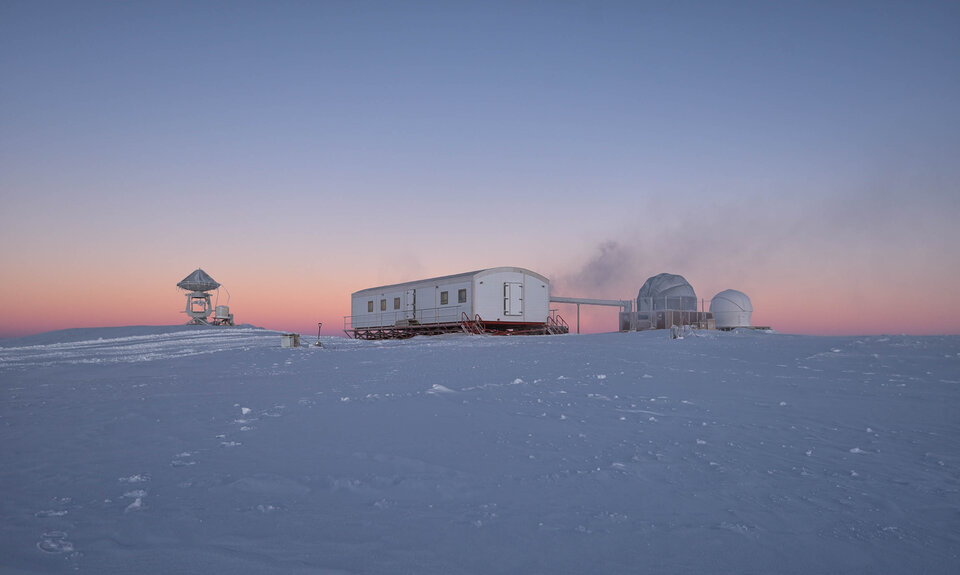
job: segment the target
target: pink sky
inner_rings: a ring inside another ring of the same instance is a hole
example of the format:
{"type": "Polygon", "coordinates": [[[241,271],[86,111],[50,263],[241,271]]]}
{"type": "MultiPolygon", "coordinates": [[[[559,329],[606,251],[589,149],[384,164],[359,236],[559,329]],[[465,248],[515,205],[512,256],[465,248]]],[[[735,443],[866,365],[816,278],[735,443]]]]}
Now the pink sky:
{"type": "MultiPolygon", "coordinates": [[[[663,272],[684,275],[704,300],[725,289],[739,289],[754,300],[754,321],[789,334],[960,333],[960,303],[953,295],[960,280],[960,113],[958,9],[956,3],[885,3],[872,8],[846,3],[775,3],[761,10],[740,4],[623,3],[615,8],[580,4],[381,4],[374,10],[337,2],[232,5],[227,19],[218,3],[196,2],[184,11],[162,3],[5,3],[0,30],[0,338],[80,326],[183,323],[183,297],[174,284],[200,266],[228,288],[238,321],[286,331],[340,333],[353,290],[498,266],[526,267],[550,278],[555,296],[633,300],[646,278],[663,272]]],[[[585,310],[582,332],[616,330],[616,312],[585,310]]]]}
{"type": "MultiPolygon", "coordinates": [[[[888,283],[866,293],[846,286],[823,286],[819,282],[797,283],[797,289],[768,280],[718,286],[707,293],[698,288],[698,296],[706,299],[728,287],[748,292],[754,306],[753,325],[770,326],[783,333],[818,334],[878,334],[885,333],[942,334],[959,333],[956,321],[960,314],[956,299],[913,292],[907,286],[888,283]],[[890,305],[898,301],[907,302],[903,305],[890,305]]],[[[57,281],[53,273],[41,272],[24,277],[24,281],[7,281],[0,288],[0,311],[3,321],[0,336],[9,337],[72,327],[133,325],[171,325],[185,322],[183,293],[174,285],[192,270],[188,268],[174,275],[152,272],[140,278],[118,272],[111,275],[73,275],[57,281]]],[[[228,302],[238,322],[309,335],[316,334],[317,322],[324,322],[323,335],[342,335],[343,317],[349,313],[351,291],[415,277],[382,278],[370,273],[365,282],[306,275],[288,277],[284,282],[272,282],[253,272],[207,267],[210,274],[224,285],[219,295],[221,305],[228,302]]],[[[581,306],[581,333],[616,331],[618,309],[581,306]]],[[[635,289],[617,295],[580,289],[554,287],[554,294],[572,297],[635,299],[641,280],[635,289]]],[[[576,305],[552,304],[572,327],[576,331],[576,305]]],[[[449,274],[469,270],[449,268],[449,274]]]]}

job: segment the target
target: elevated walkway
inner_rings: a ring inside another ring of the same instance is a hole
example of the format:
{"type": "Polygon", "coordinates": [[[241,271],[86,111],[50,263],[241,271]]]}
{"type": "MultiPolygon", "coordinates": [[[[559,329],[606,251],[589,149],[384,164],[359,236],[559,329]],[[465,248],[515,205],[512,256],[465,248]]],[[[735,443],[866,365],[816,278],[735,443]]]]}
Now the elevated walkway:
{"type": "Polygon", "coordinates": [[[575,298],[559,296],[551,296],[549,301],[553,303],[574,304],[577,306],[577,333],[580,334],[580,306],[584,305],[607,306],[620,308],[621,313],[630,313],[633,308],[633,300],[614,300],[583,298],[575,298]]]}

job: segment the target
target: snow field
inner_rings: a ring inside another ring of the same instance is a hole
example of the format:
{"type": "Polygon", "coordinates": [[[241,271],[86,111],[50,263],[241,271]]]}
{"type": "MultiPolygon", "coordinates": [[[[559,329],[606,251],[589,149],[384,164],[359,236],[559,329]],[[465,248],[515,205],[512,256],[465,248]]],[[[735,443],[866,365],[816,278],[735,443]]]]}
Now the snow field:
{"type": "Polygon", "coordinates": [[[204,570],[235,573],[669,573],[952,572],[960,552],[960,337],[816,338],[747,332],[709,333],[671,341],[662,333],[503,338],[458,335],[393,342],[324,341],[324,348],[281,349],[279,334],[245,327],[229,330],[85,337],[66,343],[43,342],[0,347],[0,422],[6,448],[0,454],[0,571],[11,572],[165,573],[204,570]]]}

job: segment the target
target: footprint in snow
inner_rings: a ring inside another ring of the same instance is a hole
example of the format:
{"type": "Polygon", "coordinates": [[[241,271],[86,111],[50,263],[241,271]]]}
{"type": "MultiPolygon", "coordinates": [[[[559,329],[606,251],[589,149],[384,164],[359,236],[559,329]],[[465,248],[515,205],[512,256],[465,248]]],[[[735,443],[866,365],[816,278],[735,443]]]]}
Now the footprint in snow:
{"type": "Polygon", "coordinates": [[[136,474],[126,477],[121,477],[117,480],[122,483],[144,483],[150,481],[150,475],[145,473],[146,474],[136,474]]]}
{"type": "Polygon", "coordinates": [[[67,533],[60,531],[51,531],[43,534],[40,540],[37,544],[37,548],[42,552],[52,554],[72,553],[74,549],[73,543],[67,539],[67,533]]]}
{"type": "Polygon", "coordinates": [[[196,464],[196,461],[192,459],[193,453],[191,452],[183,452],[178,454],[177,454],[171,462],[171,466],[176,467],[192,466],[196,464]]]}
{"type": "Polygon", "coordinates": [[[425,392],[431,394],[442,394],[455,393],[455,391],[445,386],[438,384],[434,384],[430,389],[425,392]]]}
{"type": "Polygon", "coordinates": [[[35,517],[60,517],[64,516],[68,514],[68,510],[42,510],[35,513],[35,517]]]}
{"type": "MultiPolygon", "coordinates": [[[[121,500],[126,499],[132,499],[133,501],[125,506],[124,513],[127,513],[139,511],[145,508],[144,500],[147,494],[146,490],[140,489],[126,492],[121,496],[121,500]]],[[[112,502],[108,498],[105,502],[112,502]]]]}

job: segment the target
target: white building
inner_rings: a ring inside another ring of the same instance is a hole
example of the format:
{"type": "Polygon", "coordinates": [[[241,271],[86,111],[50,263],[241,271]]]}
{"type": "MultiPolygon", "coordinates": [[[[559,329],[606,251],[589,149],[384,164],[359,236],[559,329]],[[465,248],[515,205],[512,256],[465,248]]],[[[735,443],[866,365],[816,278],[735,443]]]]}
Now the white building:
{"type": "Polygon", "coordinates": [[[729,289],[719,293],[711,300],[710,309],[714,316],[717,329],[730,329],[740,327],[750,327],[753,309],[751,301],[745,293],[735,290],[729,289]]]}
{"type": "Polygon", "coordinates": [[[394,335],[381,335],[377,337],[403,337],[402,330],[410,330],[405,335],[420,333],[438,333],[444,330],[423,331],[425,326],[448,326],[459,331],[463,323],[480,321],[487,331],[501,332],[534,330],[547,326],[550,319],[550,287],[548,278],[529,270],[515,267],[494,268],[365,289],[352,293],[351,314],[345,321],[345,331],[353,337],[368,337],[373,329],[390,328],[394,335]]]}

